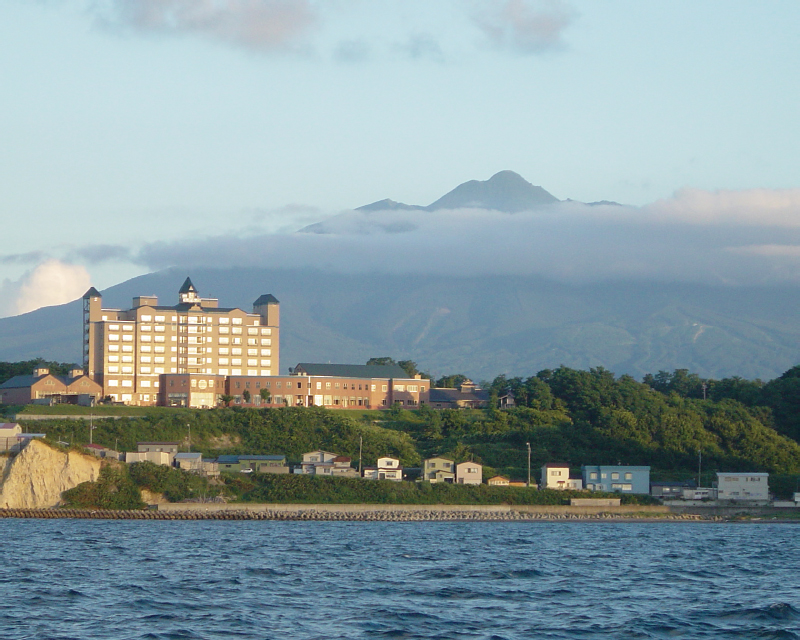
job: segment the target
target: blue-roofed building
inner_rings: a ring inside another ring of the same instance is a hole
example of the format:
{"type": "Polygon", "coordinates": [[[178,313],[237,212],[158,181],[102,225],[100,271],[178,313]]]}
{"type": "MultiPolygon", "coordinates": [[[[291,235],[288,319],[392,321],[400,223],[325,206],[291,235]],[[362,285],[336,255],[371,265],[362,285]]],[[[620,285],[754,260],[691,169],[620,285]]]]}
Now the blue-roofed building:
{"type": "Polygon", "coordinates": [[[290,471],[285,455],[259,455],[243,454],[241,455],[224,455],[217,458],[218,467],[220,471],[267,473],[280,474],[288,474],[290,471]]]}
{"type": "Polygon", "coordinates": [[[584,487],[589,490],[595,491],[616,492],[632,494],[642,494],[646,495],[650,493],[650,466],[602,465],[585,465],[581,467],[584,487]]]}

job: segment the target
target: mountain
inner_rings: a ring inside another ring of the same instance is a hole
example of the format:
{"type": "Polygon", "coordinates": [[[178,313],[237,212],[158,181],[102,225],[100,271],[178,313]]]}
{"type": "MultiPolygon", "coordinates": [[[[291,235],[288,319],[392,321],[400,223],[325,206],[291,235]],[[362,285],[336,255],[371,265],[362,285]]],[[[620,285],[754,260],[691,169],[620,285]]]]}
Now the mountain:
{"type": "MultiPolygon", "coordinates": [[[[679,284],[611,283],[572,286],[535,277],[357,274],[345,274],[307,269],[203,269],[189,273],[202,296],[219,297],[221,306],[239,306],[249,310],[260,294],[273,293],[281,302],[281,371],[300,362],[365,363],[370,357],[387,356],[413,360],[432,374],[463,373],[476,379],[490,379],[499,374],[528,375],[563,364],[580,369],[602,366],[618,374],[627,373],[639,378],[646,373],[685,367],[705,377],[775,378],[800,362],[800,326],[797,322],[798,287],[734,287],[679,284]]],[[[75,302],[0,320],[0,361],[15,361],[41,356],[49,360],[76,361],[81,355],[81,302],[75,302]]],[[[129,308],[132,296],[156,294],[164,304],[174,304],[186,271],[166,270],[130,280],[103,291],[104,306],[129,308]]]]}
{"type": "Polygon", "coordinates": [[[387,199],[359,207],[357,211],[435,210],[469,208],[488,209],[510,213],[530,210],[560,201],[541,187],[533,185],[513,171],[505,170],[496,174],[486,181],[471,180],[458,186],[428,206],[410,205],[387,199]]]}
{"type": "Polygon", "coordinates": [[[460,185],[427,207],[428,210],[471,208],[490,209],[510,213],[530,210],[560,201],[541,187],[532,185],[514,171],[500,171],[486,181],[471,180],[460,185]]]}

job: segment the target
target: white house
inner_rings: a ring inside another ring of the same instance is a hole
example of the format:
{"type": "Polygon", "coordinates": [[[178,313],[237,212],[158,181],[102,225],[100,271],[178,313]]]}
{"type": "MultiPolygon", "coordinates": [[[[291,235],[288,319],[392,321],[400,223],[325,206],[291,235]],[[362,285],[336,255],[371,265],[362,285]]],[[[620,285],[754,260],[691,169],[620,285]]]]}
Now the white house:
{"type": "Polygon", "coordinates": [[[373,479],[397,481],[402,481],[402,467],[399,460],[391,457],[382,457],[377,459],[377,466],[364,468],[363,477],[366,479],[373,479]]]}
{"type": "Polygon", "coordinates": [[[547,463],[541,469],[541,489],[571,490],[580,490],[584,487],[581,479],[571,479],[569,465],[565,463],[547,463]]]}
{"type": "Polygon", "coordinates": [[[0,451],[7,451],[11,450],[13,446],[17,444],[17,436],[22,433],[22,429],[20,425],[16,423],[0,423],[0,451]]]}
{"type": "Polygon", "coordinates": [[[474,462],[464,462],[456,465],[456,484],[465,484],[478,485],[482,483],[482,465],[474,462]]]}
{"type": "Polygon", "coordinates": [[[295,467],[293,472],[296,474],[315,475],[332,475],[334,460],[338,457],[338,454],[321,450],[317,450],[303,454],[303,459],[299,467],[295,467]]]}
{"type": "Polygon", "coordinates": [[[769,501],[768,479],[769,473],[727,473],[717,472],[717,500],[744,501],[769,501]]]}

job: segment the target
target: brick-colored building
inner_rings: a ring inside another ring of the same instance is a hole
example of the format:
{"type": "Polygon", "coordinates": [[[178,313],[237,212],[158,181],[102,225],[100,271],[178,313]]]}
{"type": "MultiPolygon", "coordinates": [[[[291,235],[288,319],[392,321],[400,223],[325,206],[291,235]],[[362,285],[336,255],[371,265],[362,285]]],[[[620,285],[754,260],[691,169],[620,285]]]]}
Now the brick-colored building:
{"type": "Polygon", "coordinates": [[[30,404],[34,402],[60,404],[81,404],[90,406],[102,398],[103,392],[101,385],[97,383],[84,374],[83,370],[76,367],[66,376],[58,376],[50,373],[49,369],[41,367],[33,370],[32,375],[16,376],[0,384],[0,404],[30,404]]]}

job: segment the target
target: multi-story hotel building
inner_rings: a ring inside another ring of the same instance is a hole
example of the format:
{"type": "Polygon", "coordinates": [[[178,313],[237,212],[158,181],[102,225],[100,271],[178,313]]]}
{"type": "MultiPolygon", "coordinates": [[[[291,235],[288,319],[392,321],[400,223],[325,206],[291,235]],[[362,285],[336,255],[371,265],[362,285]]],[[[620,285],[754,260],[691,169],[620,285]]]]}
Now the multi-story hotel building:
{"type": "MultiPolygon", "coordinates": [[[[116,401],[137,405],[152,405],[158,403],[163,376],[170,374],[187,374],[200,381],[230,376],[260,377],[277,375],[279,368],[279,301],[270,294],[260,296],[254,303],[252,314],[238,308],[220,308],[217,299],[201,298],[188,277],[179,291],[179,303],[174,306],[159,306],[156,296],[139,296],[133,299],[132,309],[103,309],[101,294],[93,287],[84,296],[84,341],[83,365],[87,376],[102,386],[104,396],[116,401]]],[[[222,390],[208,389],[206,406],[215,406],[217,396],[222,390]]]]}

